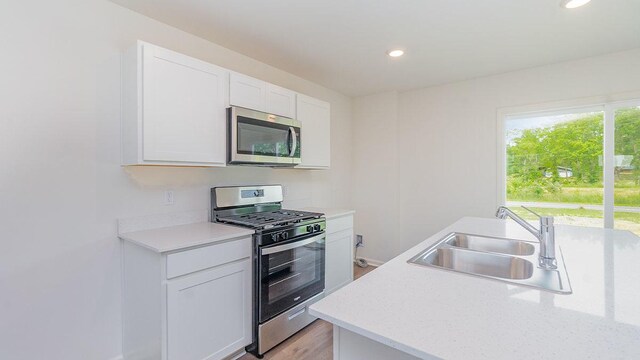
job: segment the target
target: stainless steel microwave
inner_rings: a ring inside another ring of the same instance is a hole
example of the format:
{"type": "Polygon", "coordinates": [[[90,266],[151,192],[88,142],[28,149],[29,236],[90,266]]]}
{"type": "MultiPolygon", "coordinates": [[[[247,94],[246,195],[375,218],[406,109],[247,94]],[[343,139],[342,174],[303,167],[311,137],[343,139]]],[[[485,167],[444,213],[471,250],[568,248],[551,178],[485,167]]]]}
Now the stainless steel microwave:
{"type": "Polygon", "coordinates": [[[301,163],[301,123],[295,120],[266,113],[238,107],[229,107],[228,111],[229,125],[229,143],[228,160],[229,164],[249,164],[269,166],[294,166],[301,163]]]}

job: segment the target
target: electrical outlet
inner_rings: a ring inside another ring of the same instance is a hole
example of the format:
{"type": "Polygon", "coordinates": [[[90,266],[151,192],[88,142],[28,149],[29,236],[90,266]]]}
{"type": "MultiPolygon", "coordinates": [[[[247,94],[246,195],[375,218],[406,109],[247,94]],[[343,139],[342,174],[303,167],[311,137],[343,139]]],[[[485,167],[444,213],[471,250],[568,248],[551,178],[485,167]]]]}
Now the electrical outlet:
{"type": "Polygon", "coordinates": [[[164,205],[172,205],[175,203],[174,192],[171,190],[166,190],[164,194],[164,205]]]}
{"type": "Polygon", "coordinates": [[[363,239],[363,235],[359,234],[356,234],[356,247],[364,247],[363,239]]]}

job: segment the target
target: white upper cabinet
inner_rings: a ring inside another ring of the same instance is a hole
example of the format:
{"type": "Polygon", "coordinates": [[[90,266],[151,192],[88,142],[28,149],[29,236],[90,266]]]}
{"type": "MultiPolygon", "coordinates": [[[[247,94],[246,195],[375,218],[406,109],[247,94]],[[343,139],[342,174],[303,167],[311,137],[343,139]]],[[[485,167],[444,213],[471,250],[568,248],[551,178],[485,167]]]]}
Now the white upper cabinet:
{"type": "Polygon", "coordinates": [[[232,72],[230,76],[230,104],[232,105],[265,112],[267,111],[267,82],[244,75],[232,72]]]}
{"type": "Polygon", "coordinates": [[[296,112],[296,93],[290,90],[268,83],[267,86],[267,112],[273,114],[290,118],[295,118],[296,112]]]}
{"type": "Polygon", "coordinates": [[[184,55],[143,42],[138,42],[137,46],[125,54],[123,65],[123,164],[128,165],[226,166],[226,89],[228,70],[184,55]]]}
{"type": "Polygon", "coordinates": [[[232,72],[230,78],[230,104],[236,106],[269,113],[290,118],[295,118],[296,97],[296,93],[290,90],[241,74],[232,72]]]}
{"type": "Polygon", "coordinates": [[[139,41],[123,55],[122,102],[122,165],[225,166],[227,158],[227,121],[226,108],[231,105],[296,119],[302,123],[301,138],[301,164],[296,168],[325,169],[330,168],[330,104],[326,102],[238,73],[230,71],[209,63],[144,42],[139,41]]]}
{"type": "Polygon", "coordinates": [[[301,134],[301,164],[296,168],[312,168],[325,169],[330,167],[330,104],[326,102],[307,96],[301,94],[297,94],[297,114],[296,119],[302,123],[301,134]]]}

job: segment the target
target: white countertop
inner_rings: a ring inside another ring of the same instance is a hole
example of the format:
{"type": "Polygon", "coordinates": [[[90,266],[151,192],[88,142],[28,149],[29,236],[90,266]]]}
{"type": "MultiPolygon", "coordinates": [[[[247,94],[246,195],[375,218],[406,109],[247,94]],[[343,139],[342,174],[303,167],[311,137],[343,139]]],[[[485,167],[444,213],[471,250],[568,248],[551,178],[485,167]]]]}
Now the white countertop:
{"type": "MultiPolygon", "coordinates": [[[[206,212],[195,211],[191,213],[170,214],[158,215],[119,220],[119,227],[125,229],[131,229],[135,230],[155,226],[162,223],[177,223],[179,225],[119,233],[120,238],[137,244],[160,253],[185,249],[191,247],[211,244],[254,234],[253,230],[240,227],[202,221],[186,224],[179,224],[179,222],[194,219],[206,218],[206,212]]],[[[307,207],[299,210],[318,212],[325,214],[326,219],[330,219],[353,214],[355,210],[327,208],[307,207]]]]}
{"type": "Polygon", "coordinates": [[[208,222],[199,222],[197,223],[138,231],[123,233],[119,235],[120,238],[137,244],[160,253],[184,249],[191,247],[210,244],[242,237],[254,235],[254,231],[250,229],[208,222]]]}
{"type": "Polygon", "coordinates": [[[323,213],[327,220],[348,215],[354,214],[356,210],[342,209],[329,208],[313,207],[306,207],[299,210],[306,211],[323,213]]]}
{"type": "Polygon", "coordinates": [[[435,356],[446,359],[640,359],[640,239],[630,232],[560,225],[556,227],[556,239],[562,250],[573,291],[571,295],[562,295],[457,273],[409,264],[406,261],[452,231],[534,240],[533,236],[510,220],[464,218],[354,282],[309,307],[312,314],[353,332],[419,357],[435,356]]]}

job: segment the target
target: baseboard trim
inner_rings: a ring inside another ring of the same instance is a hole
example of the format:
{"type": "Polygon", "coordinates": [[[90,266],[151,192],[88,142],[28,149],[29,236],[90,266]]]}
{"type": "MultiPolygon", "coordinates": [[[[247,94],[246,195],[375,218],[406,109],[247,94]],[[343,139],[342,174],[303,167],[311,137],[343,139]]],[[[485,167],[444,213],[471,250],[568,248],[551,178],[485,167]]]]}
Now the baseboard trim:
{"type": "MultiPolygon", "coordinates": [[[[246,352],[243,347],[243,349],[240,349],[236,352],[228,356],[226,359],[231,360],[236,360],[246,354],[246,352]]],[[[109,359],[107,360],[124,360],[124,359],[123,355],[119,355],[109,359]]]]}
{"type": "Polygon", "coordinates": [[[382,265],[383,263],[384,265],[384,261],[362,257],[359,257],[367,261],[370,266],[373,266],[377,267],[382,265]]]}
{"type": "Polygon", "coordinates": [[[240,358],[241,357],[246,354],[246,352],[244,348],[243,348],[228,356],[227,359],[232,360],[236,360],[240,358]]]}

